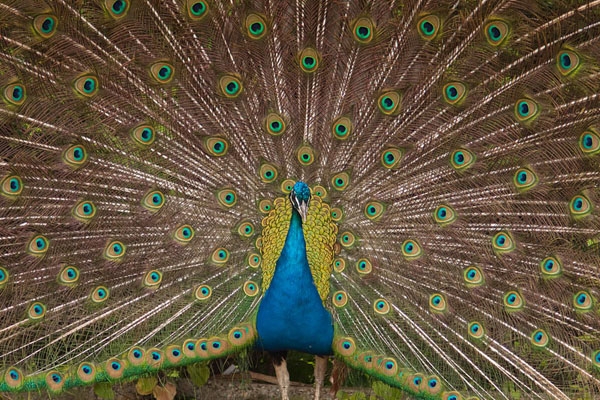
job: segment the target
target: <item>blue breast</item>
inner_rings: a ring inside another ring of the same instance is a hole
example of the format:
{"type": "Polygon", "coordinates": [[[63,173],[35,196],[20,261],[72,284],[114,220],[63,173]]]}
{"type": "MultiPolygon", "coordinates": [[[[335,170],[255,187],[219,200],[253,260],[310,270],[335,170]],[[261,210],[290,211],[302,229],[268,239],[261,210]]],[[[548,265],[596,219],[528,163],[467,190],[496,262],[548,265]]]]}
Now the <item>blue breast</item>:
{"type": "Polygon", "coordinates": [[[324,307],[315,285],[310,271],[306,254],[306,245],[303,234],[301,217],[297,211],[293,210],[290,226],[282,252],[277,262],[273,278],[259,306],[257,320],[258,346],[269,351],[295,350],[308,353],[321,355],[332,354],[333,327],[331,314],[324,307]]]}

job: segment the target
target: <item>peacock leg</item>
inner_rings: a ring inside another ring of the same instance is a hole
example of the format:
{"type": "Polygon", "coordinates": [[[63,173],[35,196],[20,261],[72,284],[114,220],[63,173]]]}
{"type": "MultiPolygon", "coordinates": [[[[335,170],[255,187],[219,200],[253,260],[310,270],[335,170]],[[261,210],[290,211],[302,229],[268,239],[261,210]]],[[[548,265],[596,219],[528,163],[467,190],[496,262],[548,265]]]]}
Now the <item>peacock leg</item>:
{"type": "Polygon", "coordinates": [[[287,352],[283,351],[281,352],[277,352],[271,353],[276,374],[281,393],[282,400],[289,400],[288,394],[289,382],[289,373],[287,367],[286,359],[287,352]]]}
{"type": "Polygon", "coordinates": [[[320,400],[320,394],[323,384],[327,367],[327,363],[328,359],[326,356],[315,356],[315,367],[314,371],[315,383],[315,393],[314,400],[320,400]]]}

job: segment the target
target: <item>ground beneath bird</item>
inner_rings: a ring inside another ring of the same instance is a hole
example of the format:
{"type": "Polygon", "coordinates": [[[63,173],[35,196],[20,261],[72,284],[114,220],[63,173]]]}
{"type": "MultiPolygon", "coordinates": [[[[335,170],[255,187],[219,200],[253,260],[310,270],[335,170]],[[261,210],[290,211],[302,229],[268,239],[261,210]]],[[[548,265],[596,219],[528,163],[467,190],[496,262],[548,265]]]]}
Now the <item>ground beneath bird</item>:
{"type": "MultiPolygon", "coordinates": [[[[222,375],[211,377],[207,383],[201,387],[194,386],[188,379],[175,379],[177,390],[174,400],[227,400],[231,399],[242,400],[261,400],[280,399],[279,387],[275,384],[262,382],[263,379],[274,378],[260,374],[252,376],[238,373],[231,375],[222,375]]],[[[0,400],[19,400],[23,399],[32,400],[50,399],[55,400],[64,400],[101,399],[94,394],[93,387],[84,387],[67,392],[57,396],[50,397],[46,394],[23,393],[19,394],[0,394],[0,400]]],[[[134,382],[121,385],[117,384],[113,388],[115,396],[113,400],[152,400],[155,396],[149,395],[144,396],[137,393],[134,382]]],[[[312,385],[302,383],[292,382],[289,390],[290,400],[298,400],[313,399],[314,389],[312,385]]],[[[363,392],[367,398],[374,393],[371,388],[343,388],[344,392],[348,394],[363,392]]],[[[334,399],[329,393],[330,387],[325,387],[321,399],[334,399]]]]}

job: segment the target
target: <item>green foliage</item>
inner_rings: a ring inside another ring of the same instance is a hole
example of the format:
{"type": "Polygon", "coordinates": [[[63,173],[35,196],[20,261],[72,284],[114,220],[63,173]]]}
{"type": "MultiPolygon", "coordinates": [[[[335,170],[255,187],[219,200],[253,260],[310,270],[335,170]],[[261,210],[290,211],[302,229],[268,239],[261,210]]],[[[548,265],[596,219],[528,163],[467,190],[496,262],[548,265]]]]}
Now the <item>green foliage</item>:
{"type": "Polygon", "coordinates": [[[207,365],[202,363],[192,364],[187,366],[186,368],[191,380],[196,386],[200,387],[206,384],[210,376],[210,370],[207,365]]]}
{"type": "Polygon", "coordinates": [[[388,400],[401,400],[405,398],[403,393],[401,390],[392,387],[380,381],[377,381],[373,383],[372,387],[376,395],[380,398],[388,400]]]}
{"type": "Polygon", "coordinates": [[[111,400],[115,398],[115,394],[113,390],[113,386],[111,383],[105,382],[101,382],[103,383],[96,383],[94,386],[94,391],[95,395],[102,399],[107,400],[111,400]]]}
{"type": "Polygon", "coordinates": [[[136,383],[136,392],[141,395],[148,395],[152,394],[154,387],[158,384],[158,380],[156,376],[152,376],[148,377],[144,377],[139,379],[136,383]]]}
{"type": "MultiPolygon", "coordinates": [[[[343,392],[345,391],[339,390],[336,395],[336,399],[343,400],[366,400],[368,399],[366,394],[361,392],[357,392],[350,394],[343,392]]],[[[374,397],[370,395],[369,400],[370,400],[374,397]]]]}

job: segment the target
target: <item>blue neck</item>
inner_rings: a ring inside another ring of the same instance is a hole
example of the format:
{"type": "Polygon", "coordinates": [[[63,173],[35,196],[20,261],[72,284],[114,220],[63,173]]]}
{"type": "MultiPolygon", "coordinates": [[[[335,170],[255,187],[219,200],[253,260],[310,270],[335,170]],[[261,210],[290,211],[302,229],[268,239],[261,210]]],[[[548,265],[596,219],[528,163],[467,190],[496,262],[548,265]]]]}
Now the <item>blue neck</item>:
{"type": "Polygon", "coordinates": [[[324,308],[311,274],[306,253],[306,245],[302,228],[302,221],[298,212],[294,209],[292,213],[289,229],[283,249],[277,262],[273,279],[260,304],[257,319],[257,327],[259,338],[259,346],[269,351],[297,350],[308,353],[323,355],[332,353],[331,346],[333,338],[333,328],[331,314],[324,308]]]}

